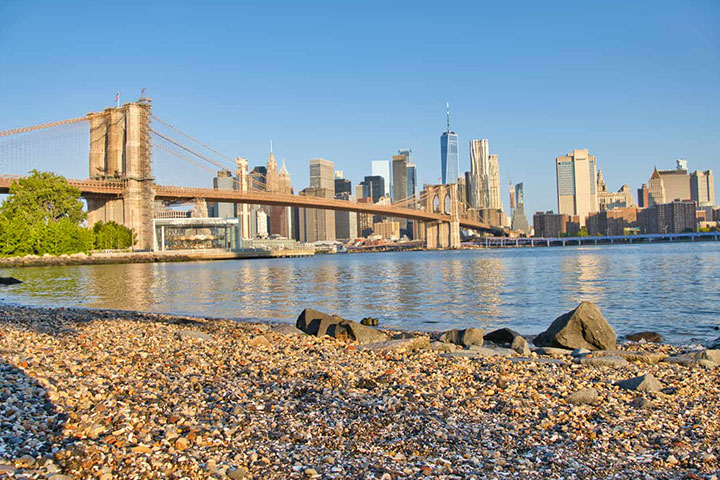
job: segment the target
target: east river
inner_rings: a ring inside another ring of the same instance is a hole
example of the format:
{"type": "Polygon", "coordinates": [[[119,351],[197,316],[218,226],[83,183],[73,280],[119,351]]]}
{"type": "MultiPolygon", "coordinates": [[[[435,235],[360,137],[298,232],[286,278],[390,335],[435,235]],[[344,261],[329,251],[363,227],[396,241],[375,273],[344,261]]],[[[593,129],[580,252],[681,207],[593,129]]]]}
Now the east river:
{"type": "Polygon", "coordinates": [[[312,258],[176,263],[49,267],[2,269],[0,275],[19,278],[25,283],[1,288],[0,299],[3,303],[43,306],[87,307],[135,310],[249,320],[293,321],[305,306],[358,320],[366,316],[379,317],[380,325],[431,331],[474,326],[490,329],[506,325],[525,334],[539,333],[556,317],[586,299],[596,303],[619,335],[644,330],[658,331],[674,344],[704,341],[719,336],[720,316],[720,242],[695,243],[503,249],[362,254],[318,255],[312,258]]]}

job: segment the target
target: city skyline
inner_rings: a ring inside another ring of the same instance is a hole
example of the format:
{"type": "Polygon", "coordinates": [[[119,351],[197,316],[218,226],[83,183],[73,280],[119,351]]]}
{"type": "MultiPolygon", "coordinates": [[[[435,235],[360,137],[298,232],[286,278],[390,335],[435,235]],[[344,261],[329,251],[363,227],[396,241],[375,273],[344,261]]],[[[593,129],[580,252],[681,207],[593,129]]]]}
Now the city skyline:
{"type": "MultiPolygon", "coordinates": [[[[174,8],[170,20],[161,24],[147,20],[168,13],[159,5],[144,5],[142,18],[131,8],[118,10],[107,4],[78,9],[45,1],[29,5],[1,4],[0,58],[7,67],[0,72],[0,103],[9,114],[0,118],[0,130],[61,119],[114,105],[118,89],[121,103],[137,99],[143,86],[154,99],[155,112],[228,155],[248,158],[251,167],[264,164],[270,137],[279,158],[285,157],[296,191],[309,184],[307,161],[321,156],[335,162],[356,185],[369,171],[372,159],[389,159],[399,148],[412,147],[420,188],[440,178],[438,137],[445,127],[445,101],[453,105],[453,129],[460,137],[460,174],[469,168],[468,139],[489,138],[500,158],[503,210],[509,211],[506,187],[510,179],[524,182],[526,212],[557,210],[550,186],[554,184],[553,159],[571,150],[586,148],[593,152],[612,192],[627,182],[633,190],[648,182],[652,168],[671,169],[678,158],[687,158],[695,171],[714,168],[720,146],[718,117],[720,72],[720,5],[713,2],[676,3],[663,1],[647,5],[621,3],[579,6],[565,1],[550,5],[466,6],[439,14],[458,31],[401,38],[388,33],[397,15],[411,19],[416,32],[434,31],[438,14],[432,4],[416,3],[411,10],[389,5],[387,15],[378,19],[374,9],[347,5],[329,9],[320,4],[232,5],[209,3],[205,9],[174,8]],[[134,27],[121,43],[104,34],[107,17],[134,27]],[[82,29],[97,42],[66,35],[62,44],[50,41],[57,33],[82,29]],[[494,19],[469,40],[463,32],[480,17],[494,19]],[[580,121],[565,114],[579,108],[593,113],[580,121]],[[299,7],[308,11],[306,25],[293,23],[299,7]],[[503,41],[501,33],[515,27],[518,35],[503,41]],[[457,66],[451,70],[438,68],[440,58],[457,66]],[[275,21],[253,23],[246,19],[270,17],[275,21]],[[564,28],[548,32],[549,21],[564,28]],[[556,81],[562,70],[567,81],[556,81]],[[399,66],[406,74],[394,75],[399,66]],[[375,35],[366,35],[369,24],[375,35]]],[[[60,173],[74,166],[60,158],[60,173]]]]}

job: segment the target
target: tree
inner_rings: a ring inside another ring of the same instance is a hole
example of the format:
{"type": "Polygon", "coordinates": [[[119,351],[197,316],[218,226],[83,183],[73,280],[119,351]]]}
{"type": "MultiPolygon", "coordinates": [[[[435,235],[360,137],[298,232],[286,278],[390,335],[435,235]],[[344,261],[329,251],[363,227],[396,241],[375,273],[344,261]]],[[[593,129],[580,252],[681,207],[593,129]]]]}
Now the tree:
{"type": "Polygon", "coordinates": [[[51,222],[66,218],[74,224],[78,224],[86,219],[86,214],[83,210],[83,203],[80,198],[80,191],[76,188],[71,186],[64,177],[48,172],[40,172],[32,169],[30,176],[16,180],[9,189],[10,197],[0,206],[0,214],[9,218],[22,220],[31,225],[42,221],[47,224],[51,222]]]}
{"type": "Polygon", "coordinates": [[[86,218],[79,190],[69,185],[65,178],[52,173],[33,171],[30,176],[18,180],[10,186],[10,195],[0,207],[0,254],[6,256],[15,256],[29,254],[52,254],[75,253],[92,249],[94,236],[92,231],[80,225],[86,218]]]}
{"type": "Polygon", "coordinates": [[[98,221],[93,226],[93,231],[95,239],[95,248],[100,249],[124,249],[133,246],[136,240],[135,236],[132,230],[113,221],[105,223],[98,221]]]}

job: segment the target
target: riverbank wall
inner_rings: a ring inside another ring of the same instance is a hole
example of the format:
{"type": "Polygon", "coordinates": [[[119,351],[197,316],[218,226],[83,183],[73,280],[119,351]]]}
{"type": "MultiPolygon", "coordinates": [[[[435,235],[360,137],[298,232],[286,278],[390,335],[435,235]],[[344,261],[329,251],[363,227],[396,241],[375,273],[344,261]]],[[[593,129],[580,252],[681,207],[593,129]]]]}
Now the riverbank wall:
{"type": "Polygon", "coordinates": [[[290,250],[264,250],[256,249],[252,250],[232,251],[221,249],[207,249],[205,250],[185,250],[154,252],[103,252],[67,254],[57,256],[47,255],[40,256],[32,255],[17,257],[0,258],[0,268],[76,265],[86,265],[140,263],[176,262],[249,259],[296,257],[304,257],[313,256],[315,252],[311,250],[300,249],[290,250]]]}

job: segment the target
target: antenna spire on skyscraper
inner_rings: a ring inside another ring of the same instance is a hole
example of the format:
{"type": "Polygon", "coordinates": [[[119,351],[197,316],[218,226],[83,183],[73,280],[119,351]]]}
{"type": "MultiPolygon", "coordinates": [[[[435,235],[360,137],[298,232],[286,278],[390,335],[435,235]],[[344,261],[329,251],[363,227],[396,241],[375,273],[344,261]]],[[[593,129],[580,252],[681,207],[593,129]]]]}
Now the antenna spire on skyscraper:
{"type": "Polygon", "coordinates": [[[274,141],[270,140],[270,153],[273,153],[273,142],[274,141]]]}

